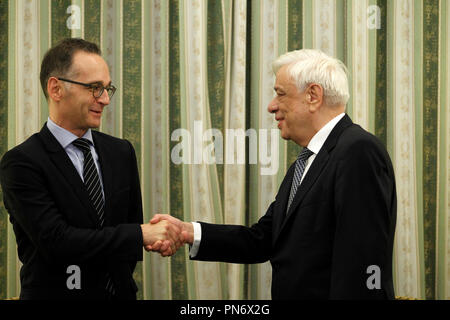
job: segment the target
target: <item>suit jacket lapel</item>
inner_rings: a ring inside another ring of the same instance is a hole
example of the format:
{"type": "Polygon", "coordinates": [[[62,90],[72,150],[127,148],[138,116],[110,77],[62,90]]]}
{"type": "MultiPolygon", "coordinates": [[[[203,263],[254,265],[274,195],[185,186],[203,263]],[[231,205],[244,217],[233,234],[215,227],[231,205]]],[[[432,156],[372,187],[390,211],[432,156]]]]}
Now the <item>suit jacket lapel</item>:
{"type": "Polygon", "coordinates": [[[290,218],[289,217],[301,202],[316,180],[327,162],[328,162],[329,156],[328,152],[321,150],[314,160],[311,166],[303,179],[303,180],[299,187],[287,214],[286,218],[290,218]]]}
{"type": "Polygon", "coordinates": [[[280,231],[286,216],[286,210],[291,187],[295,168],[295,165],[291,165],[291,166],[288,170],[279,190],[273,216],[273,228],[275,237],[273,239],[273,243],[274,243],[280,231]]]}
{"type": "Polygon", "coordinates": [[[317,179],[329,158],[328,153],[323,153],[322,149],[316,157],[303,180],[301,184],[298,188],[296,194],[288,212],[286,214],[287,205],[287,201],[289,196],[290,190],[292,183],[294,171],[292,170],[290,179],[291,183],[286,183],[286,187],[281,190],[280,188],[280,192],[285,192],[283,199],[282,214],[278,214],[285,219],[281,219],[281,223],[277,225],[274,244],[289,219],[296,210],[314,183],[317,179]]]}
{"type": "Polygon", "coordinates": [[[105,215],[104,217],[106,226],[111,224],[111,218],[110,214],[111,210],[110,204],[111,204],[112,189],[113,175],[113,171],[109,162],[114,160],[114,156],[109,153],[110,149],[100,135],[96,131],[92,131],[92,133],[96,151],[98,155],[101,173],[103,184],[103,189],[105,197],[105,215]]]}
{"type": "MultiPolygon", "coordinates": [[[[346,114],[336,125],[331,132],[321,149],[317,155],[299,187],[298,186],[297,192],[286,216],[277,232],[275,236],[275,242],[288,220],[296,210],[316,181],[322,171],[325,167],[330,157],[332,150],[335,146],[341,133],[348,127],[354,123],[346,114]]],[[[288,198],[290,190],[291,184],[289,182],[287,190],[279,190],[287,193],[283,198],[288,198]]],[[[292,181],[293,171],[290,174],[290,181],[292,181]]],[[[286,206],[285,204],[284,210],[286,210],[286,206]]]]}
{"type": "Polygon", "coordinates": [[[39,134],[39,136],[49,154],[49,156],[53,163],[58,169],[72,187],[75,193],[84,207],[85,207],[89,217],[94,224],[97,225],[98,221],[97,215],[92,205],[88,194],[83,182],[70,159],[65,151],[48,129],[46,123],[45,123],[39,134]]]}

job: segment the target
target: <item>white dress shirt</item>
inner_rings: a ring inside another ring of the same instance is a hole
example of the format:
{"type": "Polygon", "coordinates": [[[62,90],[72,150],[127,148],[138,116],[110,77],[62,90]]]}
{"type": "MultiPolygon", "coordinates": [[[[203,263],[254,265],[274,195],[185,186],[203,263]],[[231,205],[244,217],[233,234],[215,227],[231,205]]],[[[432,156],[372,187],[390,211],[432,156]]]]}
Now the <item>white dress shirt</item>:
{"type": "MultiPolygon", "coordinates": [[[[301,184],[316,156],[319,152],[329,135],[338,122],[345,116],[345,113],[342,113],[337,116],[331,120],[316,133],[310,141],[307,148],[314,153],[308,158],[305,169],[302,176],[300,183],[301,184]]],[[[191,247],[190,252],[190,257],[193,258],[197,255],[200,246],[201,238],[201,227],[200,223],[192,222],[194,229],[194,241],[191,247]]]]}
{"type": "MultiPolygon", "coordinates": [[[[47,127],[63,148],[69,157],[75,168],[80,176],[81,180],[84,182],[83,172],[84,156],[83,152],[78,148],[71,143],[79,137],[69,131],[59,126],[55,123],[48,117],[47,123],[47,127]]],[[[90,129],[81,137],[88,140],[92,143],[90,147],[94,162],[96,166],[99,176],[102,189],[103,197],[104,198],[103,184],[98,155],[95,150],[94,143],[91,130],[90,129]]]]}

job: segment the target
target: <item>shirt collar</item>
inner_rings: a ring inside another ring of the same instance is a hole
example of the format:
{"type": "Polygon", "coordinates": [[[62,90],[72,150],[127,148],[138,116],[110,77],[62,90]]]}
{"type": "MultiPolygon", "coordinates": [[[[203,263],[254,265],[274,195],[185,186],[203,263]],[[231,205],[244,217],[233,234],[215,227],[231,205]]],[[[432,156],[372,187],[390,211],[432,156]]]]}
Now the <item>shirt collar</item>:
{"type": "MultiPolygon", "coordinates": [[[[78,139],[78,136],[75,135],[69,131],[59,126],[55,123],[49,117],[47,121],[47,126],[49,130],[54,136],[64,149],[68,147],[74,140],[78,139]]],[[[88,129],[86,133],[84,134],[82,138],[89,140],[94,146],[91,129],[88,129]]]]}
{"type": "Polygon", "coordinates": [[[323,145],[331,132],[336,125],[345,115],[345,113],[342,113],[337,116],[331,120],[316,133],[310,141],[307,147],[310,150],[316,154],[318,154],[323,145]]]}

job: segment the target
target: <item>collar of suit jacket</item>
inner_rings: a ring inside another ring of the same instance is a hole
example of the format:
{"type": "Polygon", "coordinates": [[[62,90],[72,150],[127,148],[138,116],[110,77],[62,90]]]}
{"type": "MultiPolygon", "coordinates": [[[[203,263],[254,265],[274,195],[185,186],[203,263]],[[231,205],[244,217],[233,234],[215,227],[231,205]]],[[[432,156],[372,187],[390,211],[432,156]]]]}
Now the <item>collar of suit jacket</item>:
{"type": "Polygon", "coordinates": [[[331,120],[316,133],[310,141],[307,147],[312,152],[317,155],[327,139],[333,129],[337,124],[345,115],[345,113],[342,113],[335,117],[331,120]]]}
{"type": "MultiPolygon", "coordinates": [[[[75,140],[80,138],[69,131],[59,126],[55,123],[49,117],[47,123],[46,122],[47,127],[52,134],[61,145],[64,149],[69,145],[75,140]]],[[[91,129],[86,130],[88,131],[81,137],[89,140],[94,146],[94,142],[92,137],[92,133],[91,129]]]]}

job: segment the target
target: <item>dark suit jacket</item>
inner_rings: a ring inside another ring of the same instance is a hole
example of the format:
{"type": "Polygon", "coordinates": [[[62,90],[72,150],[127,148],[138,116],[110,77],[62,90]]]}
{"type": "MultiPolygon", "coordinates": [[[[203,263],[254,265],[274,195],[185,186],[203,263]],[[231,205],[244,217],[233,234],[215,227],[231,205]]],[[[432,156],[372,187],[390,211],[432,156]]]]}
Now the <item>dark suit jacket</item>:
{"type": "Polygon", "coordinates": [[[142,234],[140,226],[142,222],[142,207],[138,171],[134,149],[128,141],[119,139],[94,131],[92,133],[101,168],[105,197],[105,219],[103,228],[99,228],[97,215],[82,181],[66,152],[45,125],[41,131],[5,154],[0,165],[0,179],[3,190],[5,206],[9,213],[16,237],[19,257],[23,264],[20,274],[21,284],[20,299],[105,299],[105,272],[108,272],[115,285],[118,299],[136,299],[137,288],[132,276],[137,261],[142,259],[142,234]],[[81,289],[69,290],[66,283],[72,273],[67,273],[67,268],[71,265],[76,265],[80,268],[81,289]]]}
{"type": "Polygon", "coordinates": [[[290,167],[281,185],[275,200],[261,219],[251,227],[217,225],[202,223],[202,239],[196,259],[237,263],[259,263],[270,260],[272,267],[272,299],[394,299],[392,273],[392,254],[396,217],[396,191],[394,173],[388,153],[378,139],[354,124],[346,114],[335,126],[305,176],[286,217],[286,209],[295,166],[290,167]],[[366,282],[374,285],[373,271],[366,273],[370,265],[379,266],[381,288],[369,290],[366,282]]]}

